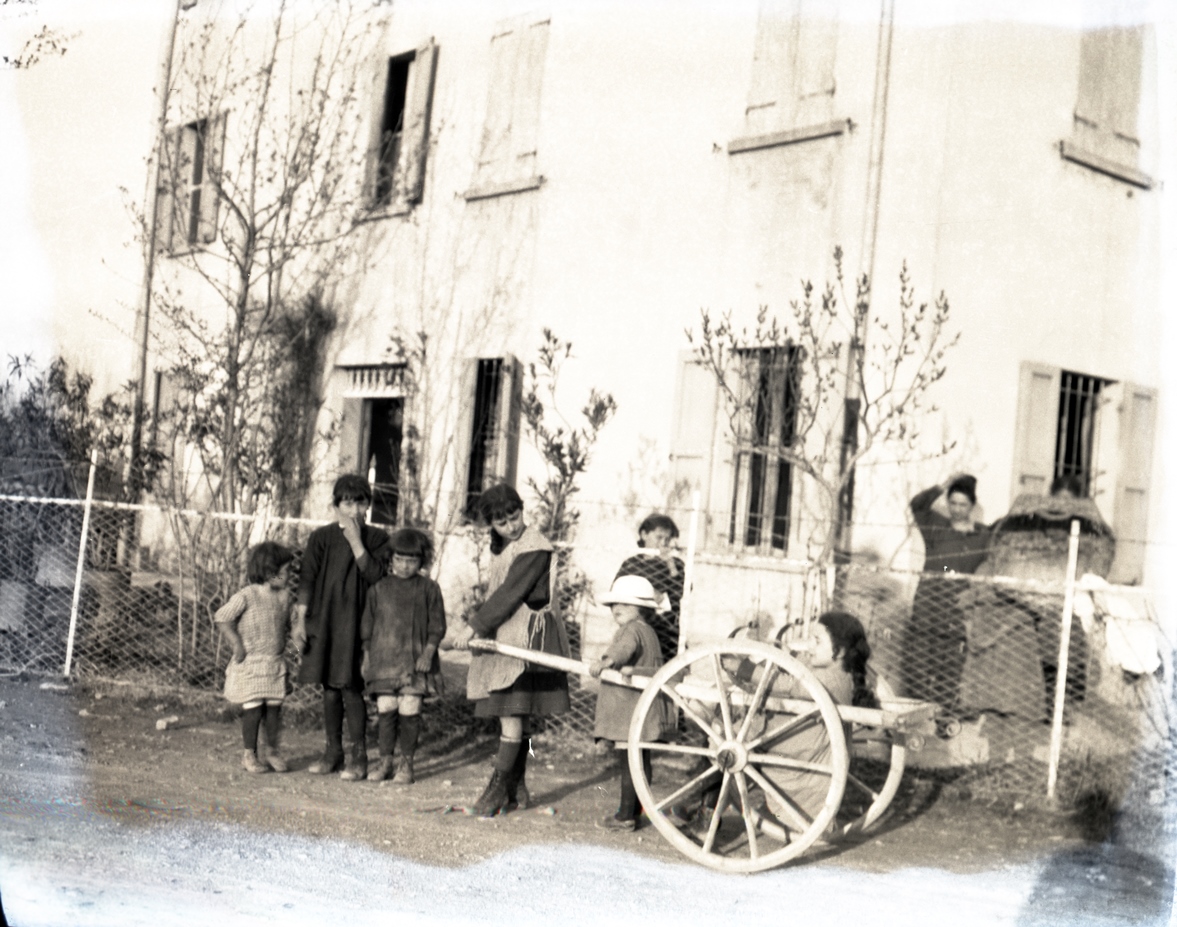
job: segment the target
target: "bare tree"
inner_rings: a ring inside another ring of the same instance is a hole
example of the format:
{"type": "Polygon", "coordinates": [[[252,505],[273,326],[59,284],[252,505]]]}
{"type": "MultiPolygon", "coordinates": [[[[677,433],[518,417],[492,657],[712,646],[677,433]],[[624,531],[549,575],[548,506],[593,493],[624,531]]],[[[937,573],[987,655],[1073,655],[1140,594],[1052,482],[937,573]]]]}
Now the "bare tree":
{"type": "Polygon", "coordinates": [[[849,498],[856,465],[883,445],[895,447],[900,457],[916,452],[921,416],[935,409],[928,391],[946,373],[945,358],[959,337],[948,334],[949,304],[943,292],[931,303],[917,302],[905,263],[899,272],[898,312],[891,318],[871,310],[871,282],[865,274],[856,279],[853,299],[847,299],[841,248],[834,248],[835,280],[818,293],[811,282],[802,281],[800,298],[790,302],[790,314],[783,320],[761,306],[752,327],[737,327],[728,312],[718,318],[702,309],[698,334],[688,329],[687,336],[700,363],[714,375],[726,406],[737,451],[761,460],[775,460],[804,476],[817,491],[818,504],[809,535],[808,552],[816,567],[833,563],[849,513],[849,498]]]}
{"type": "MultiPolygon", "coordinates": [[[[180,25],[167,107],[169,128],[161,142],[158,197],[154,226],[145,218],[144,235],[155,234],[159,269],[152,313],[165,323],[155,339],[169,360],[177,393],[174,414],[175,438],[198,455],[200,491],[217,510],[249,514],[264,500],[296,508],[307,483],[308,428],[319,410],[324,346],[333,326],[332,294],[343,268],[358,262],[351,234],[364,217],[364,174],[368,154],[361,83],[374,32],[382,26],[370,3],[294,4],[282,0],[264,16],[250,7],[195,8],[180,25]]],[[[185,497],[194,487],[186,473],[171,482],[176,495],[185,497]]]]}
{"type": "MultiPolygon", "coordinates": [[[[67,33],[43,23],[37,31],[25,40],[20,49],[15,55],[0,55],[0,68],[17,70],[30,68],[43,58],[64,56],[67,52],[69,43],[78,36],[78,33],[67,33]]],[[[29,17],[38,5],[37,0],[0,0],[0,10],[5,20],[14,21],[29,17]]]]}

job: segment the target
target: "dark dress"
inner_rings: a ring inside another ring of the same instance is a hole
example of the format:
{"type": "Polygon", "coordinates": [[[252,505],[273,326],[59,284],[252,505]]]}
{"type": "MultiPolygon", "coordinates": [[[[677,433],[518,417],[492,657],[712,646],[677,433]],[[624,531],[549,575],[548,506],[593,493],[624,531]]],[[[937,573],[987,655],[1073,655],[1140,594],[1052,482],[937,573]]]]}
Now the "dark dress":
{"type": "Polygon", "coordinates": [[[356,560],[339,524],[331,523],[315,530],[308,539],[302,561],[297,601],[308,606],[306,616],[307,652],[303,655],[298,677],[299,682],[329,686],[335,688],[359,688],[362,684],[361,666],[360,621],[369,588],[381,578],[390,543],[388,534],[365,524],[361,529],[361,536],[367,555],[361,564],[356,560]]]}
{"type": "Polygon", "coordinates": [[[685,563],[678,557],[673,558],[676,570],[672,571],[670,567],[655,550],[643,548],[623,562],[615,577],[634,575],[646,578],[651,584],[659,598],[665,595],[669,603],[669,611],[657,611],[648,623],[657,635],[664,662],[677,656],[680,632],[680,611],[684,588],[685,563]]]}
{"type": "Polygon", "coordinates": [[[446,631],[446,620],[442,592],[437,583],[428,577],[417,574],[407,578],[387,576],[369,590],[361,622],[361,638],[367,657],[364,676],[367,695],[422,695],[426,693],[428,675],[435,675],[441,670],[436,650],[446,631]],[[427,646],[434,647],[433,664],[429,674],[418,673],[415,665],[427,646]]]}
{"type": "Polygon", "coordinates": [[[911,619],[907,629],[903,672],[905,693],[908,697],[935,702],[948,712],[957,709],[966,638],[964,615],[957,601],[960,594],[970,586],[967,582],[954,578],[954,574],[973,574],[987,556],[990,537],[989,529],[975,527],[969,532],[956,531],[948,518],[932,510],[931,506],[944,490],[937,486],[919,493],[911,500],[910,509],[925,543],[925,564],[913,601],[911,619]]]}

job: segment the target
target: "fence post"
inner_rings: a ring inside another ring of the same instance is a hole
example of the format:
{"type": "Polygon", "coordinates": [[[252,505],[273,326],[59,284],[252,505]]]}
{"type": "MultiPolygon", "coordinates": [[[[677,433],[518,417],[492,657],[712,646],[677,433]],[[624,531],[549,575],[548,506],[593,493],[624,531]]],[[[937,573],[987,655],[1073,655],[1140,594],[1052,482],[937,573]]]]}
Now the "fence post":
{"type": "Polygon", "coordinates": [[[685,617],[687,613],[687,606],[692,594],[694,566],[697,544],[699,509],[701,501],[701,493],[697,490],[692,493],[692,506],[689,524],[686,557],[684,568],[684,577],[683,594],[680,600],[679,609],[679,636],[677,654],[683,653],[685,648],[685,617]]]}
{"type": "Polygon", "coordinates": [[[62,672],[63,677],[69,678],[72,660],[81,590],[82,586],[90,518],[91,514],[98,453],[96,446],[91,453],[85,502],[83,512],[83,518],[71,608],[65,660],[62,672]]]}
{"type": "Polygon", "coordinates": [[[1050,745],[1047,791],[1048,800],[1054,801],[1061,753],[1063,720],[1070,638],[1072,625],[1080,525],[1078,518],[1071,521],[1062,621],[1059,649],[1050,745]]]}

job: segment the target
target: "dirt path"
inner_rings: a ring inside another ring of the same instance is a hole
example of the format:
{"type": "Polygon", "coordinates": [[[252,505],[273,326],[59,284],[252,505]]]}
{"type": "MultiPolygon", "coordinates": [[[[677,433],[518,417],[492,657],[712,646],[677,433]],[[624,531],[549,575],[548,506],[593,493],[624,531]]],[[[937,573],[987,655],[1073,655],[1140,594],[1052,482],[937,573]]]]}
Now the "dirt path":
{"type": "Polygon", "coordinates": [[[813,853],[802,866],[754,877],[723,877],[683,860],[651,827],[630,835],[604,832],[595,823],[616,805],[617,777],[612,761],[572,742],[538,742],[528,778],[537,807],[485,822],[451,810],[476,798],[488,772],[489,742],[465,736],[421,751],[417,783],[406,787],[308,776],[303,770],[318,753],[321,735],[312,730],[287,730],[285,750],[294,772],[254,776],[239,768],[239,728],[205,709],[185,710],[176,703],[42,689],[34,682],[0,682],[0,895],[12,924],[171,923],[161,912],[218,911],[216,923],[257,923],[278,911],[280,922],[322,922],[322,912],[338,906],[356,923],[394,909],[410,923],[606,923],[614,916],[670,923],[735,923],[779,922],[780,891],[792,890],[794,905],[815,905],[807,924],[843,919],[811,889],[815,879],[872,917],[888,909],[900,922],[940,923],[928,917],[940,906],[958,923],[1082,923],[1081,916],[1102,917],[1089,923],[1167,923],[1172,894],[1172,858],[1154,832],[1143,847],[1088,843],[1077,823],[1057,815],[999,810],[952,798],[931,782],[910,778],[892,819],[865,841],[813,853]],[[156,720],[176,713],[182,719],[175,729],[157,731],[156,720]],[[971,916],[959,921],[961,897],[969,899],[971,916]]]}

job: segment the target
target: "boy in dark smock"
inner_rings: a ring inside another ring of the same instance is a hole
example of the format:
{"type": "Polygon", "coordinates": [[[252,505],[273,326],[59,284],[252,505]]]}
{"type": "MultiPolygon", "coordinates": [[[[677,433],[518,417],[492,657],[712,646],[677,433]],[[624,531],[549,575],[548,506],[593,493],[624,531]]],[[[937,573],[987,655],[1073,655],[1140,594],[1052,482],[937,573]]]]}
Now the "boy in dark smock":
{"type": "Polygon", "coordinates": [[[365,728],[366,717],[361,670],[360,621],[369,587],[381,579],[389,551],[389,535],[362,522],[372,493],[365,478],[352,474],[338,478],[332,493],[338,520],[315,530],[308,539],[302,562],[293,636],[303,656],[298,677],[300,682],[322,685],[326,747],[322,758],[307,769],[313,774],[327,774],[344,765],[342,730],[345,715],[352,750],[340,777],[351,782],[365,778],[367,771],[365,728]]]}

